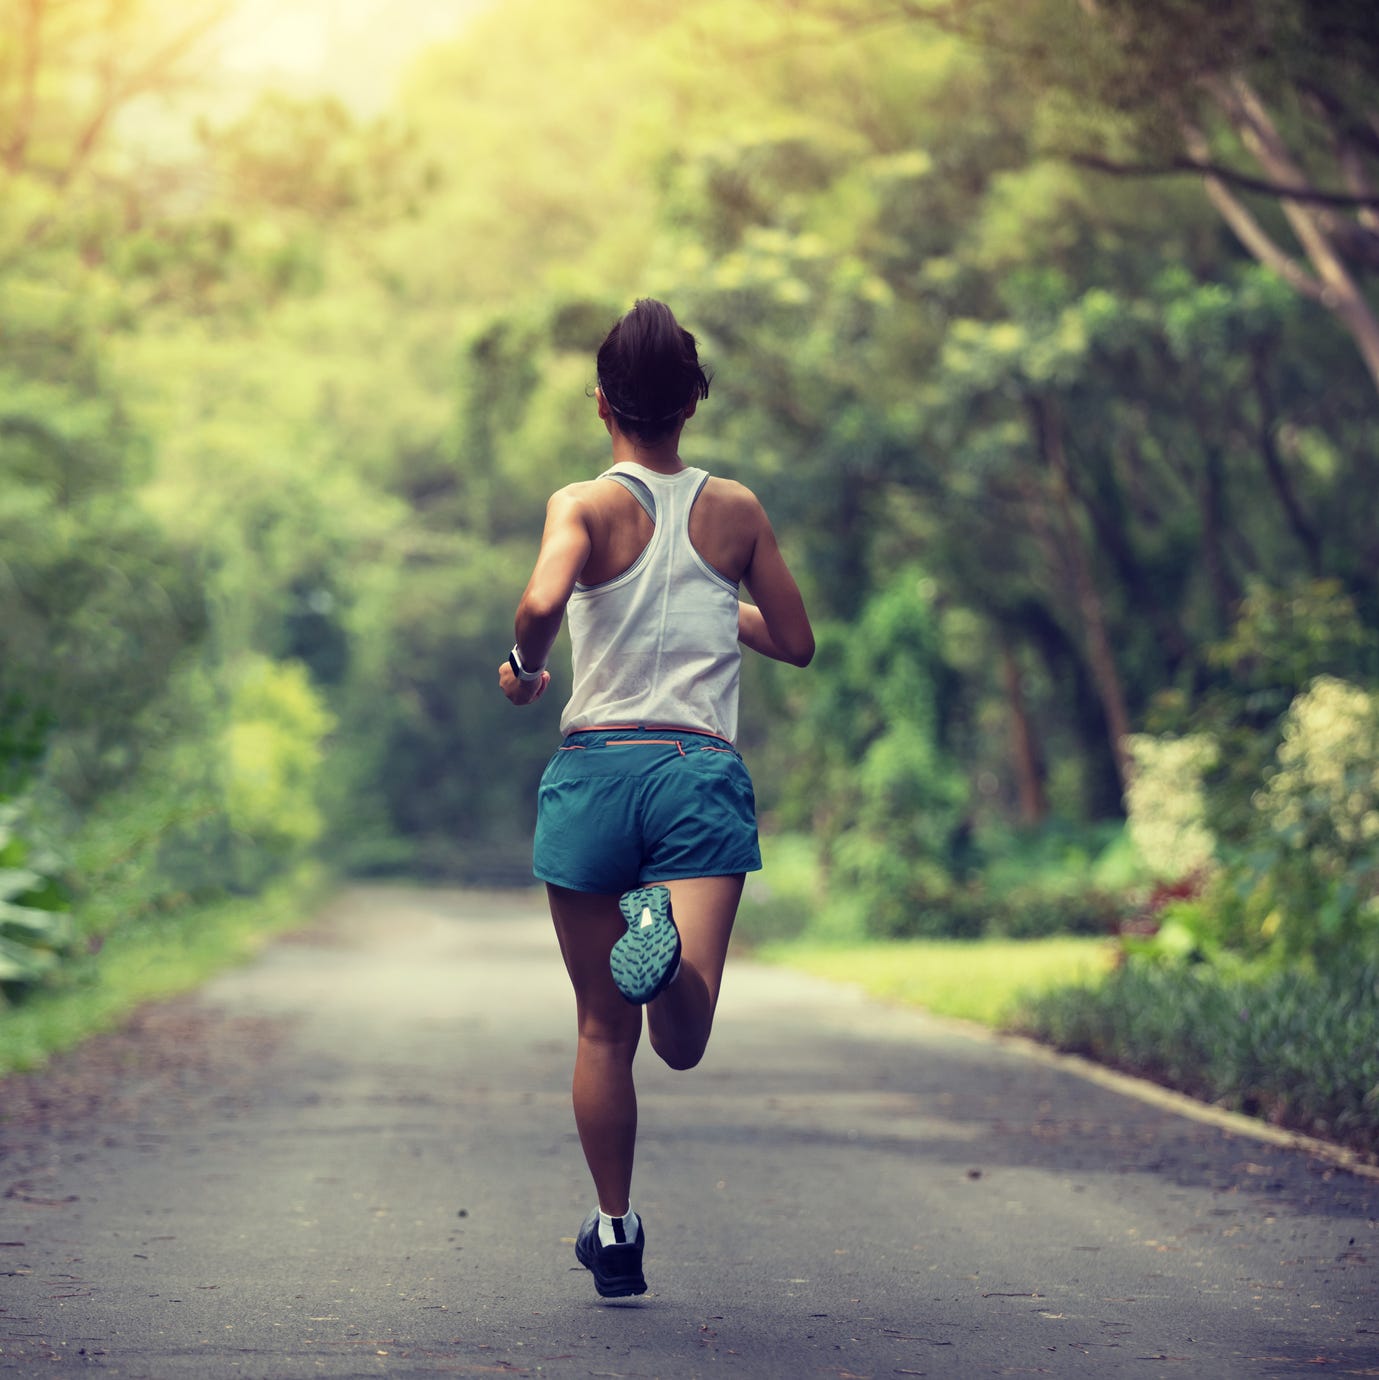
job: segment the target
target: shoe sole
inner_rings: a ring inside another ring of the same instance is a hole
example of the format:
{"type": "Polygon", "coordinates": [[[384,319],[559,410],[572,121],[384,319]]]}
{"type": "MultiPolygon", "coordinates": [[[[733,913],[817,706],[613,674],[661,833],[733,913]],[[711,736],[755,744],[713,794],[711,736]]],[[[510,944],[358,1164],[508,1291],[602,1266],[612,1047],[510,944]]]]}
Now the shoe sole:
{"type": "Polygon", "coordinates": [[[669,985],[681,953],[681,940],[672,916],[669,890],[661,885],[629,891],[620,897],[619,906],[628,926],[628,931],[615,942],[610,957],[610,969],[615,983],[625,999],[636,1006],[648,1003],[669,985]],[[648,910],[652,919],[649,925],[642,923],[648,910]]]}

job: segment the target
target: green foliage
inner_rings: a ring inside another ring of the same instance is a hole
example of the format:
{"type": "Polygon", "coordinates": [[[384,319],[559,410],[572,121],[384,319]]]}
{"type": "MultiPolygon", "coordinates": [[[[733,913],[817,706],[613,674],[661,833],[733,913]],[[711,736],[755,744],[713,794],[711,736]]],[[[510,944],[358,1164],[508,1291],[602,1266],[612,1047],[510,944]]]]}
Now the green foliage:
{"type": "Polygon", "coordinates": [[[1260,819],[1259,844],[1245,869],[1256,881],[1249,903],[1263,914],[1259,929],[1266,938],[1275,939],[1285,956],[1296,961],[1309,958],[1327,967],[1352,963],[1357,955],[1379,953],[1379,697],[1334,677],[1318,677],[1293,703],[1284,719],[1276,769],[1255,801],[1260,819]]]}
{"type": "MultiPolygon", "coordinates": [[[[1029,940],[1063,935],[1112,936],[1136,907],[1151,875],[1136,858],[1127,855],[1120,831],[1051,829],[1035,835],[988,836],[978,840],[979,868],[963,879],[936,870],[931,890],[905,910],[884,911],[895,931],[886,938],[995,939],[1029,940]]],[[[858,943],[878,934],[874,892],[856,888],[826,887],[817,843],[804,835],[767,836],[763,841],[764,872],[748,878],[737,933],[750,944],[798,938],[821,943],[858,943]]],[[[914,885],[908,873],[897,885],[914,885]]]]}
{"type": "Polygon", "coordinates": [[[324,823],[315,796],[315,777],[322,758],[322,741],[333,726],[333,718],[323,707],[302,666],[275,663],[256,657],[239,667],[222,740],[226,777],[226,818],[231,829],[241,837],[265,849],[293,851],[317,840],[324,823]]]}
{"type": "MultiPolygon", "coordinates": [[[[292,216],[316,222],[346,219],[381,225],[411,214],[438,170],[427,168],[415,155],[415,135],[384,119],[360,126],[340,101],[331,98],[307,99],[269,91],[235,122],[218,128],[202,127],[202,138],[216,171],[235,200],[252,208],[285,211],[292,216]]],[[[293,286],[290,273],[279,285],[293,286]]]]}
{"type": "Polygon", "coordinates": [[[25,811],[20,801],[0,802],[0,1007],[27,995],[48,978],[74,950],[75,933],[62,880],[63,863],[54,851],[35,842],[25,830],[25,811]]]}
{"type": "Polygon", "coordinates": [[[754,946],[776,940],[796,938],[817,927],[823,879],[816,849],[811,840],[801,834],[763,835],[761,842],[764,870],[747,877],[734,931],[734,939],[754,946]]]}
{"type": "Polygon", "coordinates": [[[1065,1049],[1162,1082],[1192,1095],[1372,1153],[1379,1151],[1379,974],[1373,965],[1353,965],[1347,972],[1319,975],[1289,970],[1167,965],[1131,960],[1102,984],[1054,990],[1028,1002],[1017,1023],[1020,1029],[1065,1049]]]}
{"type": "Polygon", "coordinates": [[[1373,681],[1379,641],[1359,617],[1353,600],[1335,581],[1318,581],[1279,591],[1257,583],[1243,601],[1230,634],[1207,650],[1215,683],[1191,703],[1164,696],[1154,717],[1190,728],[1184,737],[1137,738],[1136,751],[1145,771],[1130,792],[1132,825],[1163,877],[1187,876],[1210,864],[1225,867],[1187,917],[1199,953],[1220,946],[1257,954],[1272,950],[1282,961],[1337,964],[1374,945],[1374,899],[1379,886],[1371,813],[1379,745],[1374,736],[1372,695],[1343,676],[1373,681]]]}
{"type": "Polygon", "coordinates": [[[827,858],[829,887],[853,897],[866,914],[869,932],[878,935],[912,934],[916,918],[950,891],[962,833],[967,790],[942,745],[941,718],[944,668],[924,577],[912,569],[902,572],[866,605],[853,635],[840,628],[823,628],[816,662],[818,685],[801,727],[802,766],[793,789],[822,804],[815,823],[827,858]]]}
{"type": "Polygon", "coordinates": [[[1315,676],[1325,673],[1364,680],[1379,677],[1379,632],[1362,617],[1354,596],[1335,579],[1302,582],[1281,588],[1257,578],[1240,603],[1229,634],[1209,649],[1210,666],[1229,677],[1229,691],[1238,698],[1237,721],[1251,714],[1255,720],[1278,723],[1293,700],[1315,676]]]}
{"type": "MultiPolygon", "coordinates": [[[[759,905],[766,929],[847,935],[1105,930],[1143,898],[1149,870],[1126,837],[1105,850],[1093,829],[1125,808],[1109,736],[1114,680],[1144,751],[1127,807],[1160,875],[1217,860],[1205,889],[1149,903],[1158,963],[1268,950],[1277,963],[1341,962],[1367,939],[1374,889],[1360,723],[1334,743],[1293,704],[1324,673],[1371,697],[1379,678],[1379,597],[1369,507],[1379,440],[1371,385],[1342,324],[1228,241],[1199,181],[1107,179],[1066,155],[1159,164],[1182,155],[1182,116],[1197,119],[1215,155],[1240,167],[1247,151],[1219,93],[1239,73],[1326,186],[1345,186],[1372,80],[1372,43],[1332,7],[1047,2],[1018,8],[987,0],[883,25],[866,5],[641,5],[610,12],[585,0],[510,0],[422,59],[385,117],[361,121],[335,101],[273,95],[201,121],[172,99],[200,12],[80,0],[48,15],[41,45],[8,34],[0,106],[12,115],[0,185],[0,797],[22,792],[66,856],[76,927],[88,940],[176,922],[188,907],[267,885],[315,847],[359,869],[520,876],[536,779],[554,741],[562,683],[532,712],[511,711],[492,684],[551,488],[597,471],[607,446],[587,395],[597,339],[636,295],[664,295],[699,336],[715,372],[713,394],[685,435],[685,456],[761,493],[820,626],[812,668],[748,667],[742,729],[767,821],[816,836],[822,863],[788,862],[759,905]],[[1064,824],[1014,837],[1017,799],[1026,825],[1052,804],[1064,824]],[[160,84],[171,98],[160,114],[127,103],[160,84]],[[1170,739],[1216,755],[1174,766],[1170,739]],[[93,91],[113,101],[91,124],[93,91]]],[[[1281,239],[1287,226],[1259,197],[1257,221],[1281,239]]],[[[55,977],[100,965],[74,954],[55,977]]]]}
{"type": "Polygon", "coordinates": [[[253,956],[271,935],[299,927],[321,902],[333,878],[318,865],[307,863],[281,875],[256,896],[182,903],[177,913],[149,916],[114,931],[100,948],[99,957],[83,965],[76,976],[50,984],[0,1014],[0,1077],[17,1070],[38,1068],[50,1056],[120,1022],[140,1005],[190,990],[223,968],[253,956]]]}
{"type": "Polygon", "coordinates": [[[775,942],[765,945],[756,955],[768,962],[776,962],[833,980],[856,985],[878,999],[921,1006],[937,1015],[977,1021],[994,1028],[1003,1025],[1024,998],[1077,981],[1096,983],[1110,969],[1115,949],[1105,940],[1063,937],[1033,940],[988,939],[977,942],[936,939],[872,941],[853,946],[812,940],[775,942]]]}

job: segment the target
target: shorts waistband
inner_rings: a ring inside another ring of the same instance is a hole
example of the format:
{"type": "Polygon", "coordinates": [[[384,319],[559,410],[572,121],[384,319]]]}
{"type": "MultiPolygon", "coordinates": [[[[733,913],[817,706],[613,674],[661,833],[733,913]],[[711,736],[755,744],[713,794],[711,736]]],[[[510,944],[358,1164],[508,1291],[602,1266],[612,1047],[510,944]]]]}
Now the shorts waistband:
{"type": "Polygon", "coordinates": [[[706,730],[674,725],[648,724],[626,724],[622,725],[598,725],[574,730],[562,740],[560,751],[576,751],[625,746],[663,746],[677,748],[682,755],[689,749],[727,752],[737,756],[737,749],[730,740],[706,730]]]}

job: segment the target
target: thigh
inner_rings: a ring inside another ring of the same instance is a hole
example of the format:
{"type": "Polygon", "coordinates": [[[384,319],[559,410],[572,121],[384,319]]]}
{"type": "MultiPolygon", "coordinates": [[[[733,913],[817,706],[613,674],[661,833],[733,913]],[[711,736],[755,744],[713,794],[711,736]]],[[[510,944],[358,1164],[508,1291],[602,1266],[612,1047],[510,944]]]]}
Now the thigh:
{"type": "Polygon", "coordinates": [[[614,943],[627,930],[616,895],[585,893],[550,884],[546,885],[550,908],[563,959],[575,991],[579,1029],[583,1034],[621,1040],[636,1039],[641,1027],[641,1009],[626,1002],[614,984],[608,961],[614,943]]]}
{"type": "Polygon", "coordinates": [[[708,990],[711,1011],[716,1004],[731,935],[745,880],[743,873],[718,876],[670,879],[656,884],[665,885],[671,892],[673,914],[681,937],[682,959],[698,973],[708,990]]]}

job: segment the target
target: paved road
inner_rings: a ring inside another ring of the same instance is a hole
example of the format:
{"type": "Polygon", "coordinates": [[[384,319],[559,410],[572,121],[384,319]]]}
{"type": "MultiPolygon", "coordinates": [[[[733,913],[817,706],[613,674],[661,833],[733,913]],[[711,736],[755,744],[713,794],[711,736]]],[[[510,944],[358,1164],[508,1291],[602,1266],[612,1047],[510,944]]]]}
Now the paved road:
{"type": "Polygon", "coordinates": [[[643,1144],[633,1197],[648,1221],[648,1296],[602,1304],[571,1248],[590,1197],[567,1104],[571,1003],[538,897],[373,888],[343,894],[312,930],[41,1076],[0,1086],[0,1372],[34,1377],[79,1371],[122,1377],[333,1377],[516,1374],[573,1377],[1205,1376],[1379,1375],[1379,1185],[1292,1150],[1239,1137],[1088,1082],[1060,1068],[814,980],[738,962],[730,968],[713,1047],[698,1071],[677,1075],[641,1058],[643,1144]]]}

